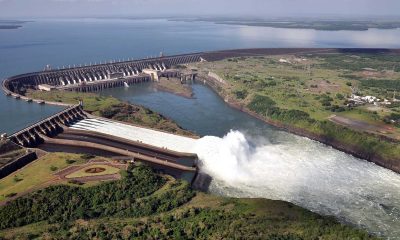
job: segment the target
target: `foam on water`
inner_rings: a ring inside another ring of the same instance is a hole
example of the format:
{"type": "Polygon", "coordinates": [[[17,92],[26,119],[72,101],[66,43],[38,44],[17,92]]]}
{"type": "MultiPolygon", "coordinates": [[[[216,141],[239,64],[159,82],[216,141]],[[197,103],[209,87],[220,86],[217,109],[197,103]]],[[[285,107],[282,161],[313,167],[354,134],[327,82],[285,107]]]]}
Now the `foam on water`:
{"type": "Polygon", "coordinates": [[[197,141],[195,148],[200,160],[201,171],[213,177],[210,187],[211,192],[234,197],[259,197],[289,201],[313,211],[328,215],[333,215],[343,221],[354,224],[366,229],[370,232],[386,236],[390,239],[400,239],[400,175],[371,163],[356,158],[306,138],[298,137],[294,142],[277,144],[272,144],[264,139],[247,139],[245,135],[238,131],[231,131],[223,138],[207,136],[197,141]]]}

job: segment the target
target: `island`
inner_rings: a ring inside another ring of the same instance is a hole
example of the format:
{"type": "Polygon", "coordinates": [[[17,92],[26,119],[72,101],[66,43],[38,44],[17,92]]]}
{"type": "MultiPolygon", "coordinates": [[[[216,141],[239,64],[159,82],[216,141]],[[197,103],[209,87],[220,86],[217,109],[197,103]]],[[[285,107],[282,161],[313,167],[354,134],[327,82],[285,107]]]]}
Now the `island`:
{"type": "Polygon", "coordinates": [[[369,20],[357,20],[345,19],[341,20],[319,19],[267,19],[235,18],[223,18],[201,17],[199,18],[172,18],[171,21],[199,22],[211,22],[216,24],[237,25],[278,28],[303,29],[309,29],[325,31],[340,31],[344,30],[351,31],[365,31],[369,29],[393,29],[400,28],[400,20],[387,20],[383,19],[369,20]]]}
{"type": "Polygon", "coordinates": [[[23,27],[23,24],[30,22],[30,21],[11,20],[10,20],[0,20],[0,30],[6,30],[17,29],[23,27]]]}

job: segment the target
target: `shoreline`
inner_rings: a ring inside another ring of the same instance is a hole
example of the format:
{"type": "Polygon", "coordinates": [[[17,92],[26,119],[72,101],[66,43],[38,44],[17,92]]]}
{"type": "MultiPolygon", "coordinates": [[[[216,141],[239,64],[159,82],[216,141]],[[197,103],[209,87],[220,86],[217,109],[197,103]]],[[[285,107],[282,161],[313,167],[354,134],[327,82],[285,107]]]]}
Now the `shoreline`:
{"type": "MultiPolygon", "coordinates": [[[[400,174],[400,167],[394,167],[386,162],[391,160],[386,160],[376,155],[370,156],[368,154],[364,153],[355,146],[345,145],[338,141],[330,140],[323,136],[312,133],[304,129],[302,129],[285,124],[263,117],[252,111],[248,109],[244,106],[238,103],[231,99],[225,99],[217,89],[221,87],[218,81],[211,80],[210,77],[199,77],[200,82],[209,87],[227,104],[231,107],[243,112],[264,122],[270,125],[293,134],[311,139],[332,147],[337,150],[344,152],[358,158],[377,164],[377,165],[400,174]]],[[[35,103],[53,105],[66,107],[72,105],[67,103],[47,101],[32,99],[35,103]]],[[[193,99],[193,96],[189,98],[177,92],[170,89],[159,88],[155,85],[154,85],[157,90],[166,92],[182,97],[193,99]]],[[[17,99],[29,99],[28,97],[18,94],[13,93],[11,96],[17,99]],[[15,95],[19,96],[21,98],[16,98],[15,95]]],[[[180,129],[187,131],[188,130],[183,129],[178,125],[180,129]]],[[[198,137],[197,135],[191,132],[193,135],[198,137]]]]}
{"type": "Polygon", "coordinates": [[[179,79],[173,78],[174,77],[170,78],[162,78],[157,81],[152,82],[152,86],[157,90],[171,93],[188,99],[193,99],[193,91],[190,85],[185,83],[180,82],[179,79]]]}
{"type": "Polygon", "coordinates": [[[190,99],[194,99],[193,94],[194,93],[189,94],[183,93],[182,92],[178,92],[174,90],[158,84],[156,83],[155,82],[154,87],[157,91],[161,91],[169,93],[185,98],[190,99]]]}
{"type": "Polygon", "coordinates": [[[316,141],[331,147],[335,149],[351,155],[357,158],[370,162],[399,174],[400,174],[400,167],[396,167],[387,163],[390,159],[385,160],[385,159],[375,155],[369,156],[368,154],[364,153],[355,146],[347,145],[335,140],[330,140],[323,136],[312,133],[304,129],[302,129],[285,124],[263,117],[231,99],[225,99],[223,95],[217,90],[222,87],[218,81],[214,81],[209,78],[211,77],[199,77],[199,78],[203,84],[209,87],[229,106],[247,114],[260,120],[270,125],[287,132],[316,141]]]}
{"type": "MultiPolygon", "coordinates": [[[[311,132],[303,128],[296,127],[273,120],[257,114],[233,99],[225,99],[224,94],[220,93],[221,83],[208,77],[204,77],[205,83],[210,86],[212,90],[216,92],[228,105],[259,119],[266,123],[291,133],[312,139],[330,146],[336,149],[352,155],[356,157],[361,158],[400,174],[400,165],[397,156],[385,157],[381,152],[379,157],[375,152],[367,152],[365,148],[363,149],[351,143],[346,144],[337,139],[329,138],[329,136],[311,132]],[[210,81],[215,82],[210,85],[210,81]]],[[[291,48],[286,49],[282,48],[271,49],[269,48],[261,48],[259,49],[237,49],[198,53],[195,54],[205,57],[206,60],[211,62],[230,57],[244,56],[275,55],[285,53],[297,54],[302,53],[344,53],[391,53],[396,55],[400,55],[400,49],[384,49],[366,48],[362,49],[356,48],[311,48],[313,49],[291,48]]],[[[8,89],[7,81],[28,77],[38,73],[29,73],[12,77],[4,80],[2,84],[3,91],[7,95],[17,99],[36,102],[40,104],[47,103],[53,105],[58,105],[63,104],[58,102],[50,102],[34,99],[30,99],[8,89]]],[[[159,89],[173,94],[184,97],[172,89],[173,90],[159,89]]],[[[183,55],[177,55],[169,58],[184,57],[192,56],[194,54],[185,54],[183,55]]],[[[350,128],[346,128],[355,132],[359,132],[350,128]]],[[[386,139],[380,138],[376,139],[386,141],[386,139]]],[[[377,137],[372,134],[364,135],[377,137]]],[[[55,70],[55,72],[64,71],[65,70],[55,70]]],[[[138,62],[142,60],[136,60],[133,62],[138,62]]]]}

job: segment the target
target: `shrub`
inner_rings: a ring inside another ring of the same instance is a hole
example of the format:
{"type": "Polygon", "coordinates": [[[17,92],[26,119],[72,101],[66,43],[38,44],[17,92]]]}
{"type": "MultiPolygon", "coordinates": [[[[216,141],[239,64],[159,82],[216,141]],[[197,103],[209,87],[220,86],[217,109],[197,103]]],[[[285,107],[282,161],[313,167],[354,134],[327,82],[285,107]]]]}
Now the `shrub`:
{"type": "Polygon", "coordinates": [[[344,96],[342,94],[338,93],[337,92],[336,97],[337,99],[342,100],[344,99],[344,96]]]}
{"type": "Polygon", "coordinates": [[[53,171],[59,170],[58,169],[58,167],[54,166],[50,166],[50,170],[53,171]]]}
{"type": "Polygon", "coordinates": [[[67,164],[72,164],[76,162],[76,160],[68,159],[66,161],[67,164]]]}
{"type": "Polygon", "coordinates": [[[274,107],[276,103],[270,98],[268,96],[260,95],[258,95],[258,94],[254,96],[252,100],[249,104],[248,106],[250,110],[251,110],[264,115],[266,112],[274,107]]]}
{"type": "Polygon", "coordinates": [[[11,198],[17,195],[17,193],[8,193],[10,194],[6,194],[5,197],[7,198],[11,198]]]}
{"type": "Polygon", "coordinates": [[[95,156],[90,154],[84,154],[80,157],[83,159],[88,160],[95,158],[95,156]]]}
{"type": "Polygon", "coordinates": [[[247,97],[248,93],[249,92],[245,89],[242,90],[238,90],[233,93],[236,95],[236,98],[241,99],[245,99],[247,97]]]}
{"type": "Polygon", "coordinates": [[[13,179],[14,182],[19,182],[23,180],[23,179],[18,177],[16,174],[13,179]]]}

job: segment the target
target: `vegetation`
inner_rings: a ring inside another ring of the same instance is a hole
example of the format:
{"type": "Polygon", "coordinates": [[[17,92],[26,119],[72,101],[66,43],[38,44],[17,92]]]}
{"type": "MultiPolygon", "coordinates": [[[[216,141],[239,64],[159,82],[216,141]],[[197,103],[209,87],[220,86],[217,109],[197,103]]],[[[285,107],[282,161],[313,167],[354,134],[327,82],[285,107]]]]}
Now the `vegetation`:
{"type": "Polygon", "coordinates": [[[65,177],[68,178],[77,178],[89,176],[104,175],[112,174],[116,174],[120,172],[120,169],[108,165],[102,164],[97,164],[95,165],[90,165],[77,171],[70,174],[65,177]],[[94,168],[104,169],[104,170],[97,172],[88,172],[88,170],[92,169],[96,169],[94,168]]]}
{"type": "Polygon", "coordinates": [[[25,167],[10,175],[0,180],[0,201],[6,200],[8,195],[12,193],[14,194],[21,193],[34,189],[43,185],[47,183],[55,178],[53,168],[62,169],[68,165],[67,160],[73,160],[77,164],[81,164],[86,162],[81,156],[76,154],[58,153],[51,153],[31,163],[25,167]]]}
{"type": "Polygon", "coordinates": [[[192,98],[193,97],[193,93],[191,88],[188,84],[182,83],[179,79],[175,78],[165,78],[163,77],[159,79],[159,81],[154,83],[155,88],[161,91],[169,92],[180,96],[188,98],[192,98]]]}
{"type": "Polygon", "coordinates": [[[225,239],[285,239],[289,240],[308,239],[375,239],[361,230],[356,230],[338,223],[330,217],[323,217],[286,202],[261,199],[235,199],[213,196],[191,190],[187,182],[156,174],[148,167],[140,165],[126,171],[122,180],[110,182],[84,189],[77,186],[53,186],[16,200],[7,205],[0,208],[0,236],[6,239],[21,238],[72,239],[225,239]]]}
{"type": "Polygon", "coordinates": [[[48,92],[36,91],[29,91],[25,94],[32,99],[41,99],[46,101],[61,102],[75,104],[82,100],[84,104],[84,110],[94,115],[143,126],[157,129],[173,133],[184,135],[193,136],[192,133],[181,128],[177,124],[161,115],[146,108],[139,106],[123,102],[111,96],[103,96],[93,93],[83,93],[64,91],[52,91],[48,92]]]}
{"type": "Polygon", "coordinates": [[[364,87],[371,87],[384,89],[391,90],[395,91],[393,90],[399,91],[400,89],[400,81],[396,80],[381,80],[383,79],[377,80],[373,79],[369,79],[367,80],[363,80],[361,81],[361,85],[364,87]]]}
{"type": "Polygon", "coordinates": [[[245,57],[233,58],[211,63],[201,63],[195,64],[201,74],[206,74],[210,71],[214,72],[227,81],[227,85],[218,89],[220,95],[234,104],[249,109],[268,120],[272,120],[281,125],[304,132],[330,143],[349,147],[364,157],[384,159],[386,166],[400,169],[400,145],[396,142],[400,137],[399,119],[394,115],[400,112],[400,104],[394,102],[386,107],[369,104],[354,107],[348,104],[348,99],[356,90],[359,95],[371,95],[381,99],[393,99],[394,91],[399,88],[400,70],[400,56],[380,54],[305,54],[300,56],[287,55],[283,56],[245,57]],[[361,128],[353,128],[353,121],[377,126],[373,135],[368,128],[363,132],[361,128]],[[339,125],[328,120],[335,115],[348,119],[349,125],[339,125]],[[395,139],[392,141],[385,140],[389,138],[395,139]],[[382,135],[388,138],[383,138],[377,135],[382,135]]]}
{"type": "MultiPolygon", "coordinates": [[[[365,31],[371,28],[384,29],[394,29],[400,27],[400,21],[389,21],[379,21],[357,20],[359,21],[351,20],[352,21],[346,20],[290,20],[286,19],[283,21],[279,19],[275,20],[249,19],[233,18],[215,18],[203,17],[190,21],[206,21],[213,22],[219,24],[239,25],[268,27],[281,28],[304,29],[311,29],[329,31],[349,30],[354,31],[365,31]]],[[[189,21],[185,19],[184,21],[189,21]]]]}

